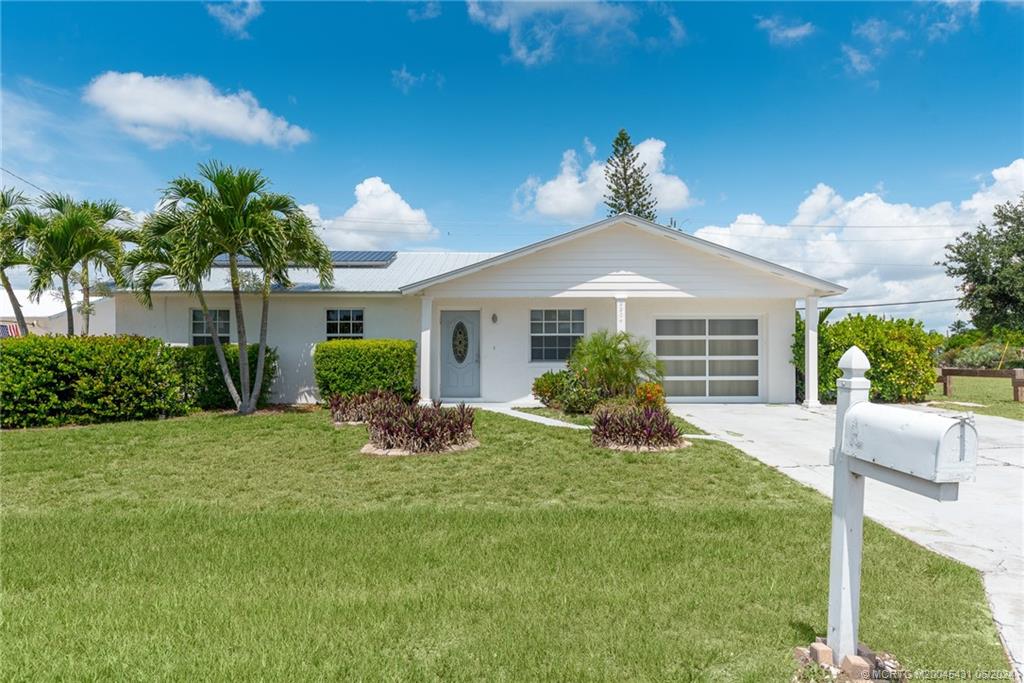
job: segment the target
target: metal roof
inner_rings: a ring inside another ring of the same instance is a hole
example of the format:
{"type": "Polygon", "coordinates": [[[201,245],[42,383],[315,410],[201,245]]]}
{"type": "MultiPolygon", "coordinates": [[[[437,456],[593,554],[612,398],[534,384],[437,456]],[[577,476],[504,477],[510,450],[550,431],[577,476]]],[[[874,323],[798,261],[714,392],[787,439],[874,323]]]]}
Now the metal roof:
{"type": "MultiPolygon", "coordinates": [[[[371,260],[362,264],[355,264],[350,260],[336,266],[333,289],[321,290],[316,272],[312,269],[290,268],[289,273],[294,285],[288,292],[315,292],[322,291],[364,293],[398,293],[402,285],[433,277],[442,273],[459,269],[485,259],[493,258],[497,254],[493,252],[444,252],[413,251],[409,252],[333,252],[337,254],[394,254],[394,258],[385,266],[371,260]]],[[[203,284],[203,290],[209,292],[230,291],[229,271],[225,268],[214,268],[203,284]]],[[[180,291],[175,278],[167,277],[157,281],[152,289],[154,293],[180,291]]]]}

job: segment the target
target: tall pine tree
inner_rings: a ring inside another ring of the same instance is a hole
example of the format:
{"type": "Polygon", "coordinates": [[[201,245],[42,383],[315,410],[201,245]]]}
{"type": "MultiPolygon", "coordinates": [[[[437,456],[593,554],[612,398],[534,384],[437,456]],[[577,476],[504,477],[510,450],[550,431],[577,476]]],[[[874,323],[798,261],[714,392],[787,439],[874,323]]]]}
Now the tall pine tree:
{"type": "Polygon", "coordinates": [[[613,151],[606,164],[604,172],[608,192],[605,196],[605,203],[608,207],[610,216],[625,212],[650,221],[655,222],[657,201],[653,194],[645,163],[640,163],[636,151],[626,130],[622,128],[613,142],[613,151]]]}

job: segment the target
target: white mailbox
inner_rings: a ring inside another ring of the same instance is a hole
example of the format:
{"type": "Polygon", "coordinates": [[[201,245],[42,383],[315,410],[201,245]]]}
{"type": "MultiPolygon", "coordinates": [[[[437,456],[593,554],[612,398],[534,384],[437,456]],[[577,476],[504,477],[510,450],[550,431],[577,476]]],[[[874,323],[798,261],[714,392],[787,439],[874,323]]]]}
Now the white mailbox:
{"type": "Polygon", "coordinates": [[[834,467],[832,525],[829,587],[828,642],[838,663],[857,653],[865,478],[871,478],[940,501],[956,501],[960,483],[973,479],[977,456],[978,437],[972,416],[952,418],[868,402],[870,383],[865,376],[870,367],[867,357],[856,347],[850,347],[838,364],[844,375],[837,380],[836,431],[831,460],[834,467]]]}
{"type": "Polygon", "coordinates": [[[978,437],[972,416],[953,418],[894,407],[863,402],[849,407],[844,419],[842,451],[846,456],[869,462],[935,483],[948,483],[974,480],[978,437]]]}

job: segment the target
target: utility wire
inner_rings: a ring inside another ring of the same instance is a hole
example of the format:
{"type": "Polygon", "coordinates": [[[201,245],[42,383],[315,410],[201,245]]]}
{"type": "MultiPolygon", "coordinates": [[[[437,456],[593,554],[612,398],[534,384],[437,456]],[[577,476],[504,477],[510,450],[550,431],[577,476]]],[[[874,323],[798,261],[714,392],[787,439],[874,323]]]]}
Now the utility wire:
{"type": "MultiPolygon", "coordinates": [[[[925,300],[898,302],[885,302],[862,304],[837,305],[833,306],[824,305],[819,308],[843,309],[856,308],[869,308],[880,307],[899,306],[959,301],[960,297],[948,298],[925,300]]],[[[806,308],[798,308],[797,310],[803,311],[806,308]]]]}
{"type": "Polygon", "coordinates": [[[46,194],[50,192],[23,177],[6,168],[0,167],[0,170],[17,179],[46,194]]]}

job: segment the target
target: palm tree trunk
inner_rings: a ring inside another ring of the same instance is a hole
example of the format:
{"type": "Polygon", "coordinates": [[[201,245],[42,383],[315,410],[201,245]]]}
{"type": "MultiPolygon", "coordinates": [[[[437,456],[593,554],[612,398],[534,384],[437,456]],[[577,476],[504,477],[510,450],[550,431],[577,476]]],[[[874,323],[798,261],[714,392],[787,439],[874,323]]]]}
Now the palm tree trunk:
{"type": "Polygon", "coordinates": [[[0,268],[0,281],[10,300],[19,329],[21,336],[28,336],[29,332],[20,304],[15,294],[11,284],[4,270],[0,268]]]}
{"type": "Polygon", "coordinates": [[[218,332],[214,326],[205,297],[201,289],[197,289],[196,293],[202,308],[207,327],[212,333],[213,344],[228,392],[236,406],[236,409],[241,410],[242,406],[242,402],[232,378],[230,370],[223,349],[218,332]]]}
{"type": "Polygon", "coordinates": [[[73,309],[71,295],[68,280],[68,274],[61,274],[62,292],[66,310],[67,322],[67,337],[74,337],[74,328],[73,309]]]}
{"type": "Polygon", "coordinates": [[[82,270],[81,285],[83,296],[83,300],[81,309],[82,319],[82,336],[89,336],[91,308],[90,307],[90,294],[89,267],[88,258],[82,261],[82,270]]]}
{"type": "Polygon", "coordinates": [[[267,339],[270,285],[271,283],[269,273],[264,278],[262,294],[262,303],[260,331],[256,371],[249,401],[248,412],[255,412],[261,391],[264,373],[267,339]]]}
{"type": "Polygon", "coordinates": [[[239,371],[241,396],[243,400],[239,405],[239,414],[247,414],[248,403],[246,399],[250,394],[250,384],[247,343],[240,289],[240,281],[238,273],[237,254],[229,254],[231,285],[237,321],[236,325],[239,349],[239,371]]]}

